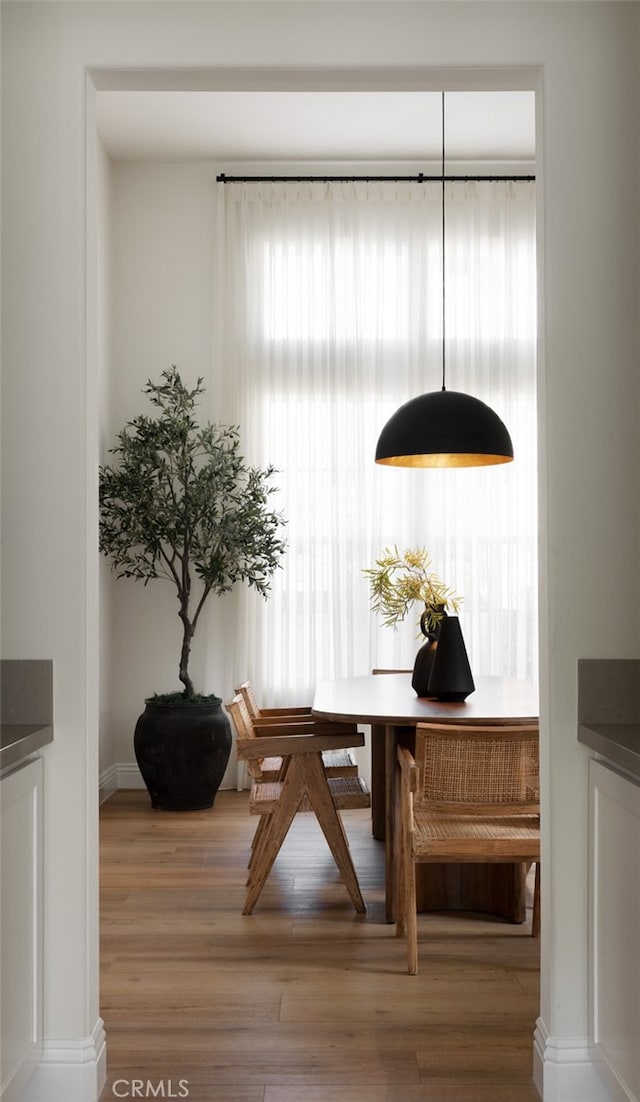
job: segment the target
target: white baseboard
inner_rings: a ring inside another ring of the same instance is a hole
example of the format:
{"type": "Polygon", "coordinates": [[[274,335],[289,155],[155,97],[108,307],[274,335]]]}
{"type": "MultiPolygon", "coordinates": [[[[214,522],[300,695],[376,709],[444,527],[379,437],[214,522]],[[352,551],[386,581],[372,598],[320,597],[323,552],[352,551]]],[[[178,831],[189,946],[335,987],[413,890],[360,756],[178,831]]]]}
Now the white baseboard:
{"type": "Polygon", "coordinates": [[[544,1102],[630,1102],[628,1095],[619,1093],[619,1088],[613,1081],[609,1081],[595,1055],[587,1037],[572,1038],[552,1037],[539,1017],[534,1034],[534,1083],[544,1102]]]}
{"type": "Polygon", "coordinates": [[[117,789],[143,789],[146,787],[136,762],[129,762],[127,763],[118,763],[116,767],[117,771],[117,789]]]}
{"type": "Polygon", "coordinates": [[[99,779],[99,803],[101,804],[118,789],[118,768],[115,764],[100,772],[99,779]]]}
{"type": "Polygon", "coordinates": [[[20,1094],[20,1102],[97,1102],[106,1081],[106,1046],[103,1020],[99,1018],[90,1036],[66,1041],[44,1041],[42,1059],[20,1094]]]}
{"type": "MultiPolygon", "coordinates": [[[[99,776],[99,803],[103,802],[118,789],[142,790],[146,787],[136,762],[125,762],[112,765],[103,770],[99,776]]],[[[231,767],[227,770],[227,774],[220,785],[221,790],[237,788],[239,792],[244,786],[244,763],[239,763],[236,777],[231,777],[231,767]],[[241,780],[240,767],[242,767],[242,778],[241,780]]]]}

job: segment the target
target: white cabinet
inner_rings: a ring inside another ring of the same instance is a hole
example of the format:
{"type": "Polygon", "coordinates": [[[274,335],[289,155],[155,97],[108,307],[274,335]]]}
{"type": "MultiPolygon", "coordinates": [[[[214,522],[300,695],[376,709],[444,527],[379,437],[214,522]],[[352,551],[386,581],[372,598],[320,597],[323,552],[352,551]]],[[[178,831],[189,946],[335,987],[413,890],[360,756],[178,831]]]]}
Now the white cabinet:
{"type": "Polygon", "coordinates": [[[33,759],[3,777],[0,783],[0,905],[1,927],[0,985],[1,997],[0,1097],[3,1102],[14,1102],[42,1055],[42,891],[43,885],[42,836],[42,759],[33,759]]]}
{"type": "Polygon", "coordinates": [[[640,1102],[640,785],[599,761],[591,758],[589,775],[590,779],[591,856],[590,865],[590,1038],[599,1070],[613,1098],[626,1102],[640,1102]]]}

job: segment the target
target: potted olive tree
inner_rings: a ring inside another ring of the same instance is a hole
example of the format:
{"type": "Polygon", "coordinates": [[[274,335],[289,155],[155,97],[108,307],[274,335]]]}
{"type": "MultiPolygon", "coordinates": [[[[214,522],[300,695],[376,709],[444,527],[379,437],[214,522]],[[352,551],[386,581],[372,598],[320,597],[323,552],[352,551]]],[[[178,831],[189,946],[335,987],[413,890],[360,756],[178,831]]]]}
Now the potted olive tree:
{"type": "Polygon", "coordinates": [[[219,696],[197,694],[188,668],[192,644],[205,603],[212,594],[221,595],[243,582],[265,597],[284,551],[283,518],[271,506],[273,468],[248,467],[240,452],[238,427],[215,423],[198,424],[194,410],[204,389],[202,378],[189,390],[174,365],[163,372],[159,382],[149,381],[143,391],[157,411],[155,416],[140,415],[125,425],[111,451],[116,462],[99,467],[99,548],[109,560],[117,577],[138,579],[145,585],[152,579],[166,579],[176,590],[182,635],[177,674],[181,690],[149,697],[135,727],[134,744],[137,761],[154,807],[170,810],[193,810],[212,806],[232,749],[230,723],[219,696]]]}

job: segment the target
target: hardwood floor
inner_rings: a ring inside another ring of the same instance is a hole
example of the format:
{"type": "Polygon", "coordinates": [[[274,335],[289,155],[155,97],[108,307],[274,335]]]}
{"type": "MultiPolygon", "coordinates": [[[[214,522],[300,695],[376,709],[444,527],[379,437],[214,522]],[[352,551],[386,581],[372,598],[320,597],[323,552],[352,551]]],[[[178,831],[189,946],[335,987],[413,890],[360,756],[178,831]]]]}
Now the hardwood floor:
{"type": "Polygon", "coordinates": [[[539,1005],[539,942],[528,936],[528,929],[477,915],[419,915],[420,975],[407,975],[405,944],[384,921],[383,846],[372,838],[369,811],[346,811],[343,816],[368,913],[356,915],[313,815],[298,815],[252,916],[242,917],[248,847],[257,821],[248,815],[248,793],[222,791],[210,812],[170,813],[151,810],[146,792],[120,790],[101,807],[101,1007],[107,1038],[108,1080],[100,1102],[124,1098],[186,1098],[191,1102],[540,1102],[531,1078],[533,1033],[539,1005]]]}

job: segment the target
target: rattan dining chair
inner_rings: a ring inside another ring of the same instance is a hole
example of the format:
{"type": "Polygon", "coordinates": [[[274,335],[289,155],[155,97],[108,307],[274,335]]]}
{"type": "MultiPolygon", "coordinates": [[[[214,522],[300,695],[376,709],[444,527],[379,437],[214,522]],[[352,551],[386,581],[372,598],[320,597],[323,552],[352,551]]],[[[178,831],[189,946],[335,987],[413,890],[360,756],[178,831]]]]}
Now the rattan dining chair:
{"type": "Polygon", "coordinates": [[[294,721],[300,717],[312,716],[311,706],[307,705],[264,709],[258,706],[253,687],[250,681],[246,680],[235,689],[236,694],[241,694],[253,719],[281,718],[285,720],[291,716],[294,721]]]}
{"type": "MultiPolygon", "coordinates": [[[[264,756],[243,761],[252,783],[258,783],[278,781],[282,775],[283,759],[281,755],[264,756]]],[[[242,694],[237,693],[232,700],[226,707],[232,718],[238,739],[247,739],[257,737],[256,726],[242,694]]]]}
{"type": "Polygon", "coordinates": [[[363,733],[339,731],[341,724],[326,723],[321,734],[312,724],[277,724],[255,728],[242,697],[238,694],[227,706],[237,732],[236,749],[239,759],[245,761],[253,778],[249,800],[249,812],[260,817],[252,845],[243,915],[251,914],[297,812],[315,812],[341,876],[358,913],[365,913],[366,909],[349,849],[347,838],[339,814],[341,810],[370,807],[370,794],[362,777],[328,777],[322,761],[322,752],[364,744],[363,733]],[[264,764],[274,757],[282,760],[278,780],[264,780],[264,764]]]}
{"type": "Polygon", "coordinates": [[[538,724],[512,726],[421,724],[417,725],[415,758],[403,747],[397,748],[401,774],[400,793],[400,852],[396,933],[400,936],[406,932],[409,974],[417,974],[418,964],[415,864],[420,863],[463,862],[521,862],[536,865],[531,935],[539,936],[539,876],[540,858],[538,724]]]}
{"type": "MultiPolygon", "coordinates": [[[[305,722],[314,725],[319,734],[326,730],[328,721],[316,719],[312,714],[310,706],[262,709],[258,706],[252,686],[248,680],[236,688],[236,694],[241,695],[251,718],[255,725],[279,723],[296,723],[305,722]]],[[[358,777],[358,766],[355,758],[349,749],[342,750],[326,751],[323,755],[323,761],[328,777],[358,777]]],[[[341,721],[340,726],[345,733],[354,733],[358,730],[356,724],[341,721]]],[[[335,730],[337,724],[331,723],[330,729],[335,730]]]]}

